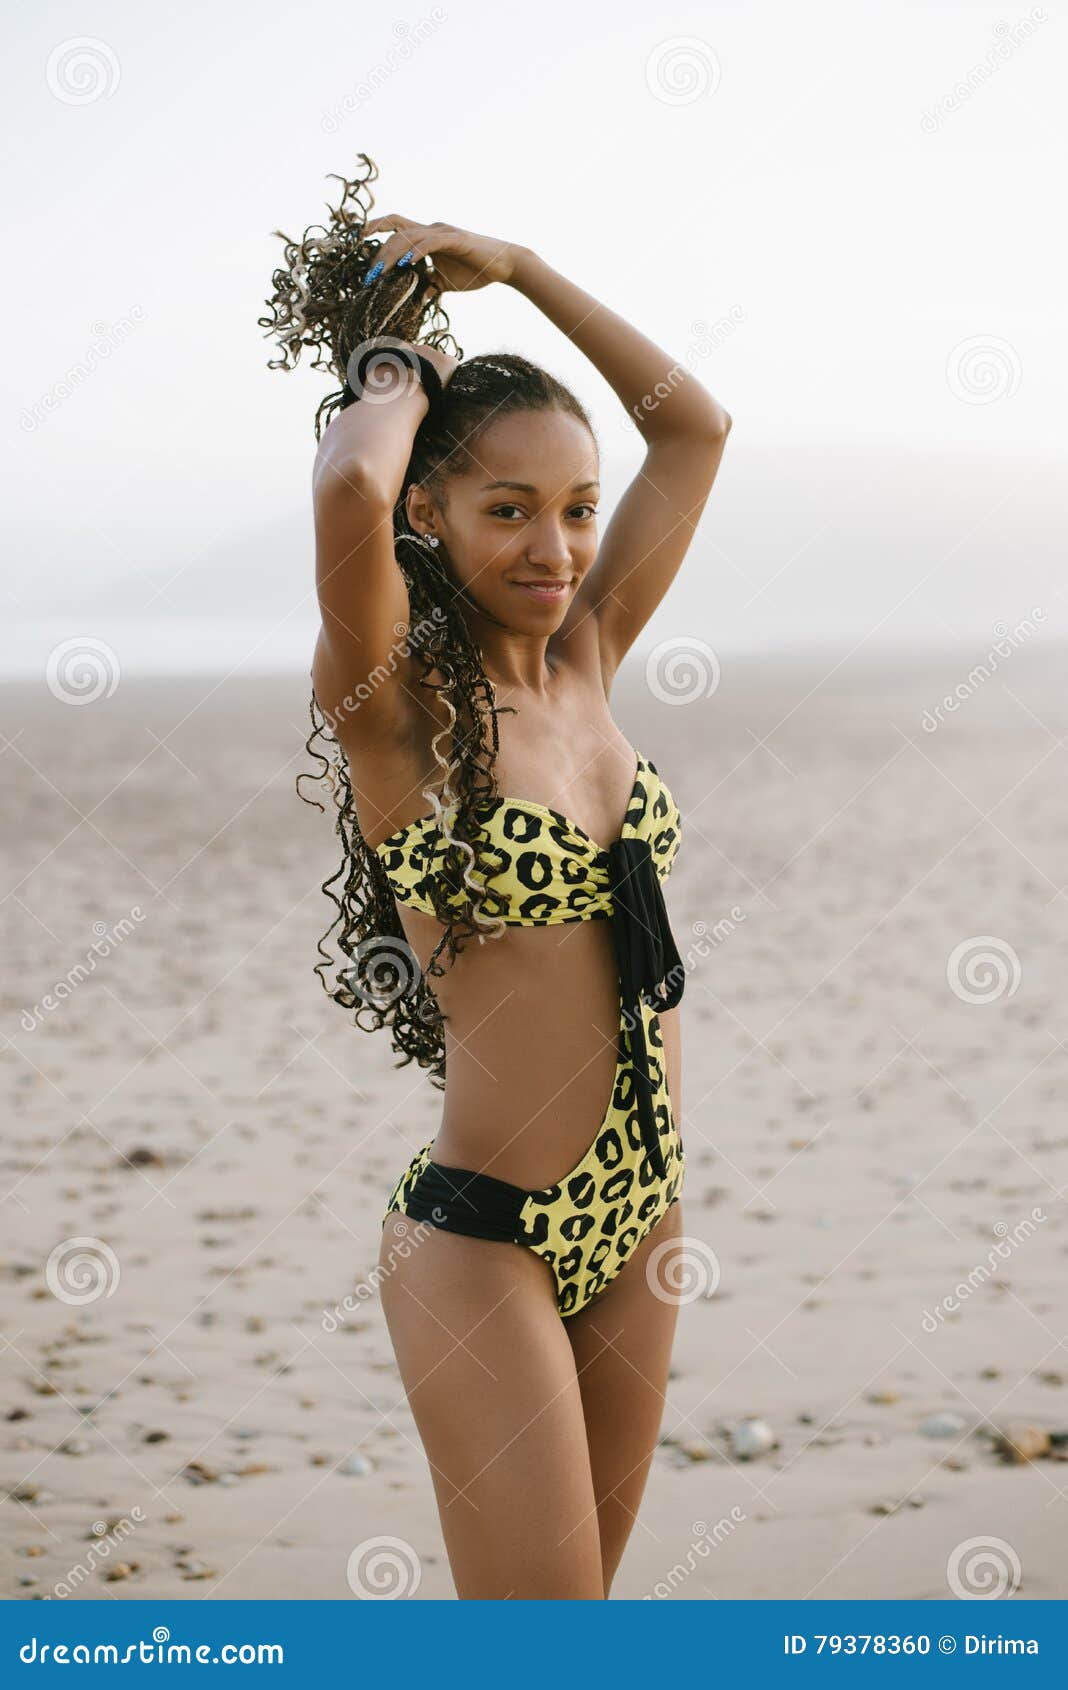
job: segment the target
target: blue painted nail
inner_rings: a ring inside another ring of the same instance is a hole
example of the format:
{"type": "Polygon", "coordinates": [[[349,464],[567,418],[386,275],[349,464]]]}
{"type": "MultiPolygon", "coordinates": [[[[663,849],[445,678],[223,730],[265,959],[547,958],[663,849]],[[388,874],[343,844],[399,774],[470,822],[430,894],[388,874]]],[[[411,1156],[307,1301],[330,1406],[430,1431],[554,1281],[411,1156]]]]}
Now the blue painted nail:
{"type": "Polygon", "coordinates": [[[398,260],[397,269],[404,267],[410,263],[413,257],[414,249],[410,249],[405,255],[398,260]]]}
{"type": "Polygon", "coordinates": [[[363,286],[365,287],[371,284],[382,272],[384,267],[382,262],[377,262],[367,274],[363,281],[363,286]]]}

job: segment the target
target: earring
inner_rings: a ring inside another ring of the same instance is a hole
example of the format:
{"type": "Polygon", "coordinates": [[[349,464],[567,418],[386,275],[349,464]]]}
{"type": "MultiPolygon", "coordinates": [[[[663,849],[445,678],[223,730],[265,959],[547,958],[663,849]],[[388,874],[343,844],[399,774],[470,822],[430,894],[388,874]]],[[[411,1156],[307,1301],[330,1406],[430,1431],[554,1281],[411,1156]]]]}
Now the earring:
{"type": "Polygon", "coordinates": [[[439,537],[432,535],[426,535],[418,534],[414,536],[419,543],[427,544],[436,549],[439,545],[439,537]]]}

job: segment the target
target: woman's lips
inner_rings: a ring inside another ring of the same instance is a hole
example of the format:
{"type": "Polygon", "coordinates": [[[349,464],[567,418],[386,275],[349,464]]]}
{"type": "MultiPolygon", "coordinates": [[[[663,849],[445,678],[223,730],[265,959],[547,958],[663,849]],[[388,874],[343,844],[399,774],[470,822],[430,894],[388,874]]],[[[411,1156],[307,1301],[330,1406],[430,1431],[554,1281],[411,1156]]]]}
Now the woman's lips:
{"type": "Polygon", "coordinates": [[[540,583],[526,582],[513,582],[512,584],[524,591],[539,602],[548,603],[558,602],[565,597],[569,587],[569,582],[540,583]]]}

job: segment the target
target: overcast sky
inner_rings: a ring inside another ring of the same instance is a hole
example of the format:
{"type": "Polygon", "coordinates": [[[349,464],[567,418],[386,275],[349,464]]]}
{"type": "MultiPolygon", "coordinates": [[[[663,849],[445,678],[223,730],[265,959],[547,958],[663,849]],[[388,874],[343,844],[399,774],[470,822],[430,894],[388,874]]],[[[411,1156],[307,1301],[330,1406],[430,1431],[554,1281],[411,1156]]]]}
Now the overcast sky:
{"type": "MultiPolygon", "coordinates": [[[[4,507],[12,557],[7,606],[23,624],[20,666],[35,668],[60,630],[114,641],[126,667],[308,664],[315,627],[308,489],[321,373],[268,371],[274,348],[256,325],[282,245],[269,234],[317,222],[361,150],[377,160],[376,210],[444,220],[527,244],[690,366],[736,419],[722,469],[683,573],[646,633],[646,644],[695,630],[722,651],[814,642],[983,640],[1041,606],[1044,636],[1068,634],[1063,572],[1066,341],[1064,291],[1065,25],[1062,8],[985,7],[570,4],[548,0],[518,11],[471,0],[412,6],[192,4],[173,9],[103,1],[22,8],[8,20],[3,76],[10,304],[0,381],[7,424],[4,507]]],[[[447,302],[464,351],[518,348],[568,381],[590,407],[604,446],[605,516],[640,460],[641,444],[600,375],[523,297],[498,286],[447,302]]]]}

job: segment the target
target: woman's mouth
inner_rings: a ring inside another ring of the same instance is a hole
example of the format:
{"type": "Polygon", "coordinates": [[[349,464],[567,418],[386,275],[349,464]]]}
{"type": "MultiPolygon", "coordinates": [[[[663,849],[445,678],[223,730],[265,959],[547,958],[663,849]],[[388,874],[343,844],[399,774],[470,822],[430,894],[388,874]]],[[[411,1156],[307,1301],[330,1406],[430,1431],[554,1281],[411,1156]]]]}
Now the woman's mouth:
{"type": "Polygon", "coordinates": [[[561,581],[553,582],[526,582],[519,581],[511,583],[539,602],[546,603],[555,603],[561,601],[565,596],[569,588],[570,583],[561,581]]]}

